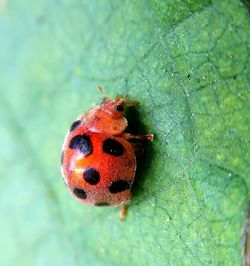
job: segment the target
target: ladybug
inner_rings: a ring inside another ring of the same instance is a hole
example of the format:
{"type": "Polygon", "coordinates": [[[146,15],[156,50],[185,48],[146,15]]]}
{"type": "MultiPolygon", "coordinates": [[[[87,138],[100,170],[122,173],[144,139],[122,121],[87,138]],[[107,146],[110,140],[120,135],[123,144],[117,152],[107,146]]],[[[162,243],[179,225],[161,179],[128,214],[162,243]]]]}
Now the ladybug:
{"type": "MultiPolygon", "coordinates": [[[[139,145],[132,140],[153,141],[153,134],[143,135],[134,135],[124,132],[128,125],[127,119],[123,115],[126,108],[140,103],[136,101],[131,103],[127,103],[128,96],[122,97],[118,96],[113,99],[105,95],[101,104],[92,108],[84,114],[78,117],[71,126],[65,138],[61,155],[61,170],[64,181],[68,189],[69,193],[81,203],[94,206],[122,206],[120,218],[124,219],[126,212],[126,204],[131,200],[131,187],[134,179],[136,168],[136,154],[139,149],[139,145]]],[[[98,89],[103,93],[102,87],[98,89]]]]}

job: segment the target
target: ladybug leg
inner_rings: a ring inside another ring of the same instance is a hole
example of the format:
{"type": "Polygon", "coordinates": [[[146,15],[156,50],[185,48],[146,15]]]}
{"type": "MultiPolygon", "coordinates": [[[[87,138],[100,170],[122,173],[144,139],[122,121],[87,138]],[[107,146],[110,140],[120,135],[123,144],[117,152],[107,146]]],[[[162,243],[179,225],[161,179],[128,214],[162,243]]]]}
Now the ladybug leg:
{"type": "Polygon", "coordinates": [[[149,142],[153,141],[153,136],[154,136],[153,134],[141,135],[133,135],[129,133],[121,133],[123,134],[119,135],[127,140],[135,139],[138,140],[149,141],[149,142]]]}
{"type": "Polygon", "coordinates": [[[126,102],[125,107],[130,107],[135,105],[139,105],[141,103],[138,101],[134,101],[128,104],[126,102]]]}
{"type": "Polygon", "coordinates": [[[120,218],[120,220],[124,220],[126,216],[127,212],[127,210],[126,205],[121,205],[120,218]]]}

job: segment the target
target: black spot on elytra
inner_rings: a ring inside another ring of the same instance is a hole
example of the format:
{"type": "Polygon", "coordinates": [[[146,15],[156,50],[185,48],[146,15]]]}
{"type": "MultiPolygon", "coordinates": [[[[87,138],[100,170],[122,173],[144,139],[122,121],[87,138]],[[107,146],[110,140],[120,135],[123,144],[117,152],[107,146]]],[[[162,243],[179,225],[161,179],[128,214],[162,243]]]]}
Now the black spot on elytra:
{"type": "Polygon", "coordinates": [[[121,105],[117,105],[116,107],[115,105],[115,110],[118,112],[123,112],[124,111],[124,107],[121,105]]]}
{"type": "Polygon", "coordinates": [[[121,144],[117,141],[113,139],[109,138],[107,139],[103,142],[103,146],[102,148],[105,153],[115,156],[121,156],[124,152],[124,148],[122,144],[121,144]]]}
{"type": "Polygon", "coordinates": [[[87,197],[87,196],[86,192],[82,189],[78,188],[74,188],[73,191],[74,195],[78,198],[82,199],[86,199],[87,197]]]}
{"type": "Polygon", "coordinates": [[[70,132],[74,131],[81,123],[81,120],[78,120],[76,121],[72,124],[70,128],[70,132]]]}
{"type": "Polygon", "coordinates": [[[110,204],[105,202],[101,202],[99,203],[95,203],[95,206],[101,207],[110,206],[110,204]]]}
{"type": "Polygon", "coordinates": [[[129,182],[123,180],[119,180],[114,182],[110,185],[109,190],[110,192],[114,194],[121,192],[130,188],[130,186],[129,182]]]}
{"type": "Polygon", "coordinates": [[[91,154],[93,150],[91,141],[89,137],[89,136],[85,135],[77,135],[71,139],[69,146],[72,149],[77,149],[86,156],[90,155],[91,154]]]}
{"type": "Polygon", "coordinates": [[[62,151],[61,156],[61,166],[63,164],[64,160],[64,151],[62,151]]]}
{"type": "Polygon", "coordinates": [[[83,173],[83,177],[86,182],[92,185],[96,185],[99,181],[100,179],[100,175],[98,171],[92,167],[88,167],[83,173]]]}

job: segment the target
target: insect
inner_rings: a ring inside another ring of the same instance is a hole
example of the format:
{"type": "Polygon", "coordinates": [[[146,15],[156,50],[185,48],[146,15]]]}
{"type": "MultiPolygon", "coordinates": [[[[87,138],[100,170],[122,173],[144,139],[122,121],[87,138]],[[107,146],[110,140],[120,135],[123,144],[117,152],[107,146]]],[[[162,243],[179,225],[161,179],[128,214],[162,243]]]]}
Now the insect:
{"type": "MultiPolygon", "coordinates": [[[[126,213],[126,204],[131,200],[131,187],[134,179],[136,168],[136,152],[140,150],[138,144],[133,140],[146,141],[153,141],[153,134],[143,135],[133,135],[125,132],[128,125],[128,121],[124,116],[124,112],[126,108],[139,104],[139,102],[135,101],[127,104],[128,96],[122,97],[118,96],[113,99],[105,95],[101,104],[92,108],[84,114],[78,117],[76,121],[71,125],[70,129],[65,138],[61,155],[61,171],[66,185],[70,194],[79,201],[84,204],[95,206],[121,206],[120,218],[124,220],[126,213]]],[[[103,93],[102,87],[98,89],[103,93]]]]}

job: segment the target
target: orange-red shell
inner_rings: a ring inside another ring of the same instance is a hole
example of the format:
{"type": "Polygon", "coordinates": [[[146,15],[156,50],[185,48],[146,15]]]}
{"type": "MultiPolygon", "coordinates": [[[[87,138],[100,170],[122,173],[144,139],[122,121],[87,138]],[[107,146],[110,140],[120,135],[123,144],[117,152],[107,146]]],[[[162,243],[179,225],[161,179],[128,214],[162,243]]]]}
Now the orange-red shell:
{"type": "Polygon", "coordinates": [[[127,128],[127,122],[122,113],[115,113],[118,111],[114,109],[117,105],[124,104],[120,98],[114,101],[109,100],[98,106],[92,109],[82,116],[72,125],[70,130],[65,139],[62,154],[62,163],[61,168],[65,183],[71,195],[84,204],[100,206],[115,205],[122,205],[128,202],[131,197],[131,193],[130,188],[133,182],[136,168],[136,159],[133,147],[121,134],[127,128]]]}

